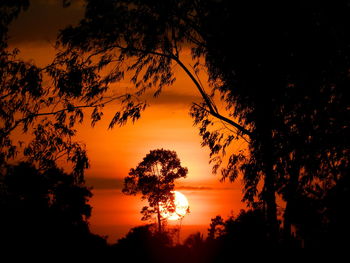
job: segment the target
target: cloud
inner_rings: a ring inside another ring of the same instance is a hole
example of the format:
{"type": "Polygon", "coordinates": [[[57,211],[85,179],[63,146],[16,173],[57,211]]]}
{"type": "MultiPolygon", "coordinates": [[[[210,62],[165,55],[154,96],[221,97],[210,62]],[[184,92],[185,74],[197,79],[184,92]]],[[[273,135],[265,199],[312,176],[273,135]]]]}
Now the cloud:
{"type": "Polygon", "coordinates": [[[205,186],[179,186],[175,188],[177,189],[175,190],[193,190],[197,191],[208,190],[214,190],[214,188],[205,186]]]}
{"type": "MultiPolygon", "coordinates": [[[[93,187],[93,189],[104,190],[121,190],[123,187],[123,183],[124,183],[122,178],[109,178],[103,177],[90,176],[86,177],[86,184],[89,186],[93,187]]],[[[224,190],[232,190],[232,188],[228,187],[219,187],[201,186],[183,185],[179,185],[181,186],[176,186],[176,190],[200,191],[224,190]]]]}
{"type": "Polygon", "coordinates": [[[94,177],[86,177],[86,183],[88,186],[92,186],[94,190],[95,189],[105,190],[122,189],[123,187],[123,179],[117,178],[112,178],[94,177]]]}
{"type": "Polygon", "coordinates": [[[198,186],[186,185],[176,186],[176,190],[193,191],[207,191],[224,190],[233,190],[233,187],[217,186],[213,187],[207,186],[198,186]]]}

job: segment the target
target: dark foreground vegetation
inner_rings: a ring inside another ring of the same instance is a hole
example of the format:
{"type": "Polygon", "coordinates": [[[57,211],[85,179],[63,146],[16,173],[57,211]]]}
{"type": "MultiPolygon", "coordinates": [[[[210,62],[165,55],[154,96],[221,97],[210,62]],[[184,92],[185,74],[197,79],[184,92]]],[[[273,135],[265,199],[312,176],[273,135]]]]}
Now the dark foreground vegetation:
{"type": "Polygon", "coordinates": [[[106,245],[105,239],[90,233],[87,220],[91,212],[91,207],[86,203],[92,195],[89,189],[84,184],[71,174],[67,174],[57,168],[52,168],[46,171],[42,172],[35,168],[34,166],[27,163],[21,163],[15,167],[10,165],[1,168],[0,183],[0,234],[1,249],[5,251],[8,249],[27,249],[55,251],[61,253],[72,251],[98,250],[106,245]]]}
{"type": "Polygon", "coordinates": [[[177,243],[177,231],[163,229],[159,232],[158,226],[152,224],[132,228],[126,236],[118,240],[113,244],[108,244],[104,238],[90,232],[88,222],[91,211],[91,207],[87,203],[91,195],[90,190],[80,181],[71,174],[67,174],[56,167],[43,172],[28,163],[21,163],[17,166],[9,165],[1,169],[0,239],[4,252],[8,249],[41,249],[62,255],[68,254],[81,255],[98,255],[103,258],[120,256],[127,257],[131,260],[141,260],[145,262],[217,262],[230,256],[234,250],[238,254],[249,249],[267,249],[278,248],[289,249],[306,248],[347,249],[349,245],[350,225],[350,217],[345,208],[349,201],[349,181],[340,182],[326,194],[322,200],[316,200],[304,198],[297,201],[299,213],[294,220],[293,227],[294,231],[289,239],[284,238],[282,225],[277,243],[272,243],[268,235],[268,229],[264,210],[260,207],[240,212],[238,216],[225,219],[220,216],[213,217],[205,239],[202,233],[195,233],[186,238],[182,244],[177,243]]]}

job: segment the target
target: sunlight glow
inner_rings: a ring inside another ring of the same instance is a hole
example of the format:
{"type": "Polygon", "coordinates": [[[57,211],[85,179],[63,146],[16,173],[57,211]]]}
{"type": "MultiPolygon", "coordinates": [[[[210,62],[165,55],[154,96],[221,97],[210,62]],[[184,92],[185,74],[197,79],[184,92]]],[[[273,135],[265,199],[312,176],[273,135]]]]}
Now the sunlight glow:
{"type": "Polygon", "coordinates": [[[176,207],[175,211],[171,213],[172,212],[167,211],[164,207],[160,206],[162,219],[163,218],[165,218],[169,220],[178,220],[182,218],[188,213],[189,209],[189,204],[187,199],[186,196],[181,193],[177,191],[173,191],[174,195],[174,202],[176,207]]]}

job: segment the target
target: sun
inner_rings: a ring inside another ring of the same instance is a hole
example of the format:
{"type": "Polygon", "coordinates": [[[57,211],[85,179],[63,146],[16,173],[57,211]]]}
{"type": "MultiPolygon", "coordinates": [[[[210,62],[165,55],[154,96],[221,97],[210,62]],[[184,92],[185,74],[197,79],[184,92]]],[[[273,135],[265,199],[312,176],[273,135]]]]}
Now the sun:
{"type": "Polygon", "coordinates": [[[174,203],[176,208],[174,212],[170,212],[160,205],[161,214],[162,218],[165,218],[169,220],[178,220],[182,218],[188,213],[189,209],[189,204],[187,199],[186,196],[181,193],[177,191],[172,191],[172,192],[174,195],[174,203]]]}

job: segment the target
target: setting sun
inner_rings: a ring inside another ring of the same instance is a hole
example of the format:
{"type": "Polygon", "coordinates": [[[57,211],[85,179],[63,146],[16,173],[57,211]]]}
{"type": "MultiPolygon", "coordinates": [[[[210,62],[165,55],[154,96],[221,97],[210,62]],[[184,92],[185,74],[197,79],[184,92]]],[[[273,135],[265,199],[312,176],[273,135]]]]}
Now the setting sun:
{"type": "Polygon", "coordinates": [[[178,220],[184,217],[189,211],[189,204],[187,199],[185,195],[177,191],[173,191],[174,195],[174,201],[175,207],[176,207],[174,212],[170,212],[165,209],[162,205],[160,206],[161,212],[161,216],[169,220],[178,220]]]}

